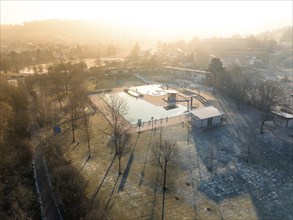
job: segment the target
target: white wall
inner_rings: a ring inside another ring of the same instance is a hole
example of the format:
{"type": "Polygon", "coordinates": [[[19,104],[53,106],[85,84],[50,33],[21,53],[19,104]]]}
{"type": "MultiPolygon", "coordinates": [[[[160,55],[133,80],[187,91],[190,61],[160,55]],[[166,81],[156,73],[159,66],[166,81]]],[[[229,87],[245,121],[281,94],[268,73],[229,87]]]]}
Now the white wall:
{"type": "MultiPolygon", "coordinates": [[[[287,125],[287,120],[284,119],[276,115],[275,114],[274,120],[275,124],[279,125],[277,126],[286,127],[287,125]]],[[[289,124],[290,120],[288,123],[288,126],[289,128],[289,124]]]]}
{"type": "Polygon", "coordinates": [[[288,125],[287,128],[293,128],[293,119],[291,119],[288,121],[288,125]]]}
{"type": "Polygon", "coordinates": [[[194,117],[192,117],[192,124],[199,128],[201,128],[201,120],[198,119],[194,117]]]}
{"type": "MultiPolygon", "coordinates": [[[[205,119],[201,120],[195,117],[192,117],[192,124],[199,128],[203,128],[207,127],[208,123],[208,119],[205,119]]],[[[212,121],[212,125],[216,125],[221,124],[221,116],[217,116],[219,117],[214,117],[212,121]]],[[[292,122],[293,124],[293,119],[292,122]]]]}
{"type": "Polygon", "coordinates": [[[221,116],[216,116],[218,117],[214,117],[212,123],[214,125],[220,124],[221,122],[221,116]]]}
{"type": "Polygon", "coordinates": [[[207,119],[203,119],[202,122],[202,127],[201,125],[202,128],[207,127],[207,122],[208,120],[207,119]]]}

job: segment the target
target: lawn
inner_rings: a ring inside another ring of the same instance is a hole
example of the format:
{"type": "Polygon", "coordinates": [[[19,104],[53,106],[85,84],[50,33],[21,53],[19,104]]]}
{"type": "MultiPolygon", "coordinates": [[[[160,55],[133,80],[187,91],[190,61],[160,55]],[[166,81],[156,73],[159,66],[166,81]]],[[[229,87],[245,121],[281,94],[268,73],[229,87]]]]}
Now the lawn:
{"type": "MultiPolygon", "coordinates": [[[[257,135],[257,129],[258,111],[249,107],[243,106],[240,112],[233,101],[221,99],[222,105],[213,100],[215,106],[223,106],[230,119],[224,126],[206,130],[199,130],[180,123],[162,127],[162,133],[163,139],[172,139],[177,142],[179,154],[175,167],[171,167],[168,172],[164,211],[165,219],[286,219],[291,219],[292,213],[289,207],[292,202],[292,172],[287,171],[292,169],[292,151],[289,145],[275,138],[268,133],[264,135],[257,135]],[[251,148],[250,163],[246,162],[247,149],[245,141],[249,138],[253,140],[251,148]],[[213,172],[209,171],[211,163],[211,151],[213,151],[213,172]],[[254,131],[254,137],[247,131],[254,131]]],[[[133,133],[129,145],[130,150],[122,159],[122,174],[118,179],[118,160],[113,160],[113,154],[107,146],[108,138],[103,132],[108,129],[107,120],[100,114],[96,113],[91,119],[93,125],[92,156],[88,161],[88,153],[87,144],[82,139],[82,131],[80,127],[77,131],[77,140],[79,144],[71,144],[71,132],[64,134],[63,143],[67,150],[66,156],[82,174],[88,182],[87,193],[89,198],[96,198],[94,205],[98,205],[98,199],[103,201],[103,209],[111,210],[112,219],[161,219],[163,195],[162,187],[163,177],[162,171],[154,166],[152,161],[151,146],[159,139],[160,129],[143,131],[141,134],[133,133]]]]}
{"type": "MultiPolygon", "coordinates": [[[[89,198],[95,197],[101,199],[107,208],[111,210],[111,214],[114,219],[157,219],[161,218],[162,202],[162,171],[153,165],[150,147],[159,139],[159,129],[154,133],[150,130],[142,132],[138,135],[138,133],[133,133],[129,145],[129,152],[122,159],[122,167],[123,173],[118,179],[118,160],[112,161],[114,156],[107,144],[108,138],[103,132],[107,129],[107,122],[101,114],[96,114],[91,119],[93,123],[93,139],[91,140],[92,152],[92,156],[88,161],[88,151],[87,144],[82,139],[82,132],[81,128],[77,130],[77,140],[79,144],[76,147],[76,143],[71,144],[71,132],[67,132],[64,136],[63,143],[67,147],[66,156],[73,164],[84,176],[88,183],[87,193],[89,198]]],[[[191,204],[188,204],[176,188],[176,180],[180,175],[180,167],[175,168],[170,168],[167,184],[168,190],[166,191],[165,204],[165,213],[166,219],[183,219],[182,218],[190,219],[194,217],[194,210],[191,204]]],[[[162,132],[169,131],[168,127],[164,127],[162,132]]],[[[178,129],[184,129],[178,125],[178,129]]],[[[184,187],[189,188],[185,183],[184,187]]]]}

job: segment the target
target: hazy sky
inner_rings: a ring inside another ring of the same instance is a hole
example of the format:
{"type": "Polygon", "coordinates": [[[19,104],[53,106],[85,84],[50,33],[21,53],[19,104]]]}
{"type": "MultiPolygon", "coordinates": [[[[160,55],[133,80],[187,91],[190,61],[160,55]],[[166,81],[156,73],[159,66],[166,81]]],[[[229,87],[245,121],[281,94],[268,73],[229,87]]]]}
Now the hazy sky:
{"type": "Polygon", "coordinates": [[[253,34],[267,30],[271,30],[281,26],[292,25],[292,1],[206,1],[40,1],[9,1],[1,0],[1,24],[20,24],[26,21],[49,19],[90,19],[117,24],[123,26],[132,26],[138,29],[142,29],[158,33],[173,34],[178,36],[193,35],[206,36],[232,34],[237,33],[242,34],[251,33],[253,34]]]}

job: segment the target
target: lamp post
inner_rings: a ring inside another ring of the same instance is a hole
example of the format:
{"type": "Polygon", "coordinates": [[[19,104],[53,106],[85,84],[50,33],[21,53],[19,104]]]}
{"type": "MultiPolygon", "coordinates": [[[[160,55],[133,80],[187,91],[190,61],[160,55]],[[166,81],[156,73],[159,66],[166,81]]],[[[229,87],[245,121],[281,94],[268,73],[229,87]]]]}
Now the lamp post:
{"type": "Polygon", "coordinates": [[[139,132],[140,134],[140,128],[142,124],[141,121],[141,119],[138,119],[138,123],[137,123],[139,130],[138,134],[139,132]]]}

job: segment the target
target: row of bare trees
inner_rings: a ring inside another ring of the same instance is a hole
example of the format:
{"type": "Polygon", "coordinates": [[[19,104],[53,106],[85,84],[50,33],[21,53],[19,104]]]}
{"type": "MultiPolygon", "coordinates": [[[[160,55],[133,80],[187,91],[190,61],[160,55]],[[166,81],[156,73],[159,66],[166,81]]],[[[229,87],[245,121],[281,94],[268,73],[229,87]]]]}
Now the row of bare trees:
{"type": "MultiPolygon", "coordinates": [[[[119,166],[118,175],[122,175],[121,166],[121,158],[124,154],[128,152],[129,148],[128,143],[130,138],[130,134],[132,127],[125,119],[128,113],[128,109],[126,100],[116,95],[109,95],[107,99],[108,105],[106,109],[108,113],[108,120],[110,127],[109,131],[104,133],[111,137],[109,145],[115,153],[115,155],[118,159],[119,166]]],[[[178,154],[177,146],[176,142],[168,140],[162,140],[162,129],[161,127],[160,137],[159,141],[155,143],[152,147],[152,160],[154,165],[160,169],[163,173],[163,195],[162,206],[163,204],[162,213],[162,220],[164,217],[165,195],[168,169],[171,165],[175,164],[178,154]]]]}
{"type": "MultiPolygon", "coordinates": [[[[115,155],[118,159],[119,163],[119,168],[118,175],[122,175],[121,166],[121,158],[124,154],[128,152],[129,148],[128,146],[128,142],[130,138],[130,134],[132,127],[125,119],[128,113],[127,101],[114,94],[108,96],[107,101],[108,105],[106,111],[109,113],[108,120],[110,127],[109,131],[105,131],[106,134],[111,137],[109,143],[115,153],[115,155]]],[[[164,178],[163,179],[163,189],[166,190],[167,172],[170,165],[174,163],[178,155],[176,142],[168,140],[162,140],[162,132],[160,132],[160,140],[152,146],[153,163],[162,170],[164,178]]]]}
{"type": "MultiPolygon", "coordinates": [[[[64,131],[67,127],[72,136],[72,143],[76,142],[76,147],[80,138],[87,142],[88,152],[88,159],[91,158],[91,140],[93,136],[90,111],[88,111],[88,99],[85,87],[83,86],[85,67],[83,63],[60,63],[54,64],[49,68],[48,75],[34,76],[36,79],[32,81],[33,85],[29,86],[36,94],[35,99],[37,108],[37,112],[44,121],[41,126],[50,130],[56,125],[65,124],[64,131]],[[76,135],[77,128],[80,135],[76,135]],[[38,103],[42,103],[40,106],[38,103]]],[[[47,132],[48,134],[45,141],[47,149],[46,157],[50,167],[50,174],[53,180],[52,183],[65,219],[77,219],[84,218],[86,219],[101,218],[102,213],[99,213],[102,207],[93,207],[91,201],[86,194],[87,182],[78,170],[71,163],[66,157],[66,153],[68,148],[65,144],[63,135],[52,134],[51,132],[47,132]]]]}
{"type": "MultiPolygon", "coordinates": [[[[66,118],[72,134],[72,142],[76,142],[76,129],[79,128],[85,141],[87,142],[88,152],[88,158],[91,158],[91,140],[94,136],[90,114],[87,113],[86,109],[88,100],[86,92],[82,85],[81,75],[82,70],[79,65],[67,63],[68,64],[60,63],[49,68],[48,76],[40,83],[40,86],[44,87],[50,101],[54,101],[59,102],[60,108],[59,112],[63,114],[62,118],[66,118]],[[78,71],[73,68],[77,67],[78,71]]],[[[132,127],[125,119],[128,113],[127,101],[116,95],[109,95],[107,99],[108,104],[105,110],[109,126],[108,129],[103,131],[109,138],[109,145],[118,161],[118,176],[122,174],[121,158],[129,152],[129,142],[131,137],[132,127]]],[[[155,165],[162,169],[164,176],[163,190],[166,191],[166,184],[168,167],[175,159],[177,152],[175,143],[166,140],[162,141],[160,137],[160,142],[153,146],[153,159],[155,165]]],[[[54,145],[60,158],[62,159],[64,152],[59,149],[57,141],[54,145]]],[[[62,178],[58,173],[55,173],[57,179],[62,178]]],[[[70,173],[74,174],[71,178],[75,176],[75,171],[70,171],[70,173]]],[[[82,177],[77,175],[77,179],[82,177]]],[[[60,187],[60,193],[62,193],[62,189],[60,187]]],[[[45,106],[48,108],[48,102],[45,106]]],[[[80,195],[83,195],[82,189],[80,195]]]]}
{"type": "Polygon", "coordinates": [[[29,130],[30,118],[28,112],[28,101],[20,81],[19,82],[17,87],[8,84],[6,79],[4,77],[0,79],[0,199],[0,219],[39,219],[41,215],[39,210],[37,194],[34,185],[34,181],[32,169],[32,156],[29,139],[30,137],[29,130]]]}

